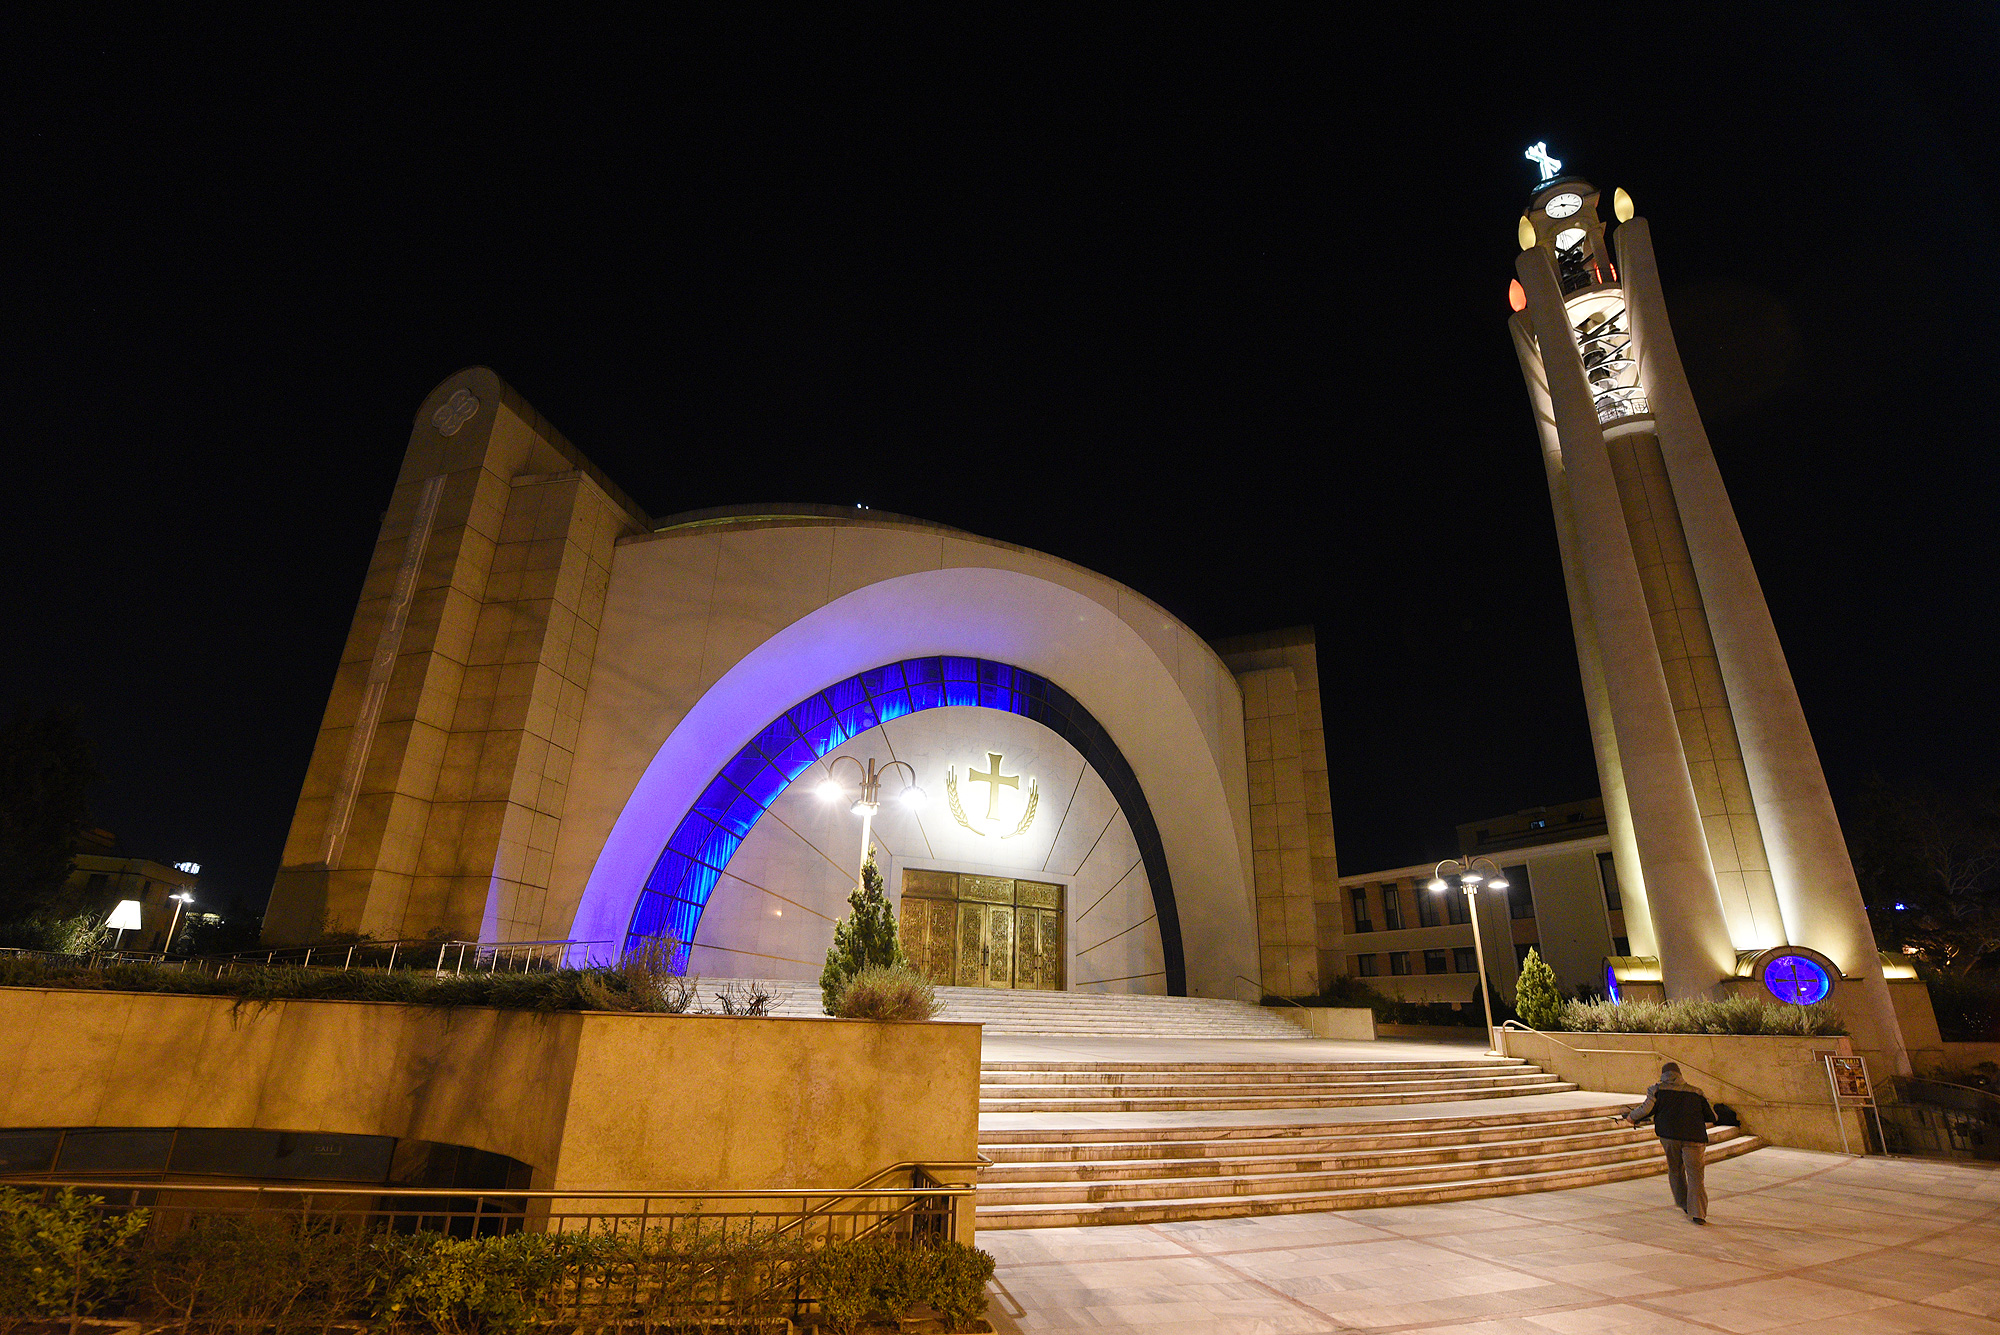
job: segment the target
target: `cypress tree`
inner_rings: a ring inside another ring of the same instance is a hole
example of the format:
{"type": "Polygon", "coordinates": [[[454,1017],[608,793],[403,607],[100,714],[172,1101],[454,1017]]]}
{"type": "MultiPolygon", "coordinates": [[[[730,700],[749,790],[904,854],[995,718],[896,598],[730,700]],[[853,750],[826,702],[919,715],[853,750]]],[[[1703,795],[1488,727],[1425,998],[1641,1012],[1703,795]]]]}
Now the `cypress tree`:
{"type": "Polygon", "coordinates": [[[834,1015],[840,997],[856,974],[870,966],[885,967],[908,964],[900,948],[894,914],[886,896],[884,882],[875,860],[875,851],[871,845],[862,870],[862,883],[849,893],[850,913],[837,922],[821,977],[824,1013],[834,1015]]]}

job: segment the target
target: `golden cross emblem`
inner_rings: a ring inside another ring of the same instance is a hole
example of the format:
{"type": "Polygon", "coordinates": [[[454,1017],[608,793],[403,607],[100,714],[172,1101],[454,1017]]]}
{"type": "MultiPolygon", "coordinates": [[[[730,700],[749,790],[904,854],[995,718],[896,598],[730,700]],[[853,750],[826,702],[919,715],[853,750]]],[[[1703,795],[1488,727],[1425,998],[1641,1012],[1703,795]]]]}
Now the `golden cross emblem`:
{"type": "Polygon", "coordinates": [[[981,782],[989,784],[989,806],[986,819],[997,819],[997,801],[999,789],[1004,786],[1019,789],[1019,776],[1001,776],[1002,753],[989,753],[990,773],[968,769],[968,781],[981,782]]]}

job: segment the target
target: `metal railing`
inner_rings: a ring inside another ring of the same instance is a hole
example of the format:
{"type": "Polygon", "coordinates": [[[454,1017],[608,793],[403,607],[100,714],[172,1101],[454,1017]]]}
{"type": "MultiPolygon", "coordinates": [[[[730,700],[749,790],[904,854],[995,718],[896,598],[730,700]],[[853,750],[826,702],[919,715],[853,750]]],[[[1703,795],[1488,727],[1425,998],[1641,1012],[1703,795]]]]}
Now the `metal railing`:
{"type": "Polygon", "coordinates": [[[248,968],[300,967],[340,972],[358,969],[434,971],[440,973],[547,971],[562,968],[604,967],[616,963],[624,945],[623,941],[570,939],[514,942],[487,942],[453,939],[420,938],[328,944],[237,952],[225,955],[179,956],[158,952],[101,950],[78,954],[0,946],[0,956],[39,959],[54,963],[95,967],[124,963],[152,964],[218,975],[248,968]]]}
{"type": "Polygon", "coordinates": [[[91,1198],[100,1215],[147,1211],[140,1249],[164,1248],[206,1219],[235,1219],[316,1235],[322,1244],[356,1246],[395,1235],[433,1234],[462,1239],[532,1233],[559,1240],[563,1269],[540,1303],[555,1320],[617,1320],[657,1302],[670,1289],[711,1316],[755,1316],[777,1306],[795,1318],[817,1302],[802,1282],[801,1262],[819,1247],[863,1237],[888,1237],[922,1247],[958,1237],[975,1185],[948,1185],[937,1174],[978,1171],[988,1160],[898,1163],[849,1188],[635,1192],[232,1184],[36,1175],[0,1177],[0,1185],[49,1196],[66,1189],[91,1198]]]}
{"type": "Polygon", "coordinates": [[[2000,1160],[2000,1097],[1984,1089],[1943,1081],[1898,1076],[1894,1083],[1899,1101],[1878,1107],[1889,1152],[1920,1156],[2000,1160]]]}

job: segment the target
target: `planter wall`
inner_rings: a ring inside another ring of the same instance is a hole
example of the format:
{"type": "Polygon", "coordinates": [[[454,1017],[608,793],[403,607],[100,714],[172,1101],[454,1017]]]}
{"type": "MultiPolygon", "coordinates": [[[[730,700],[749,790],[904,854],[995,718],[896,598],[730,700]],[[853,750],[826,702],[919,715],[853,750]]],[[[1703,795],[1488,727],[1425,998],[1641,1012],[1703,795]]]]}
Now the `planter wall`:
{"type": "Polygon", "coordinates": [[[1316,1038],[1348,1040],[1374,1040],[1378,1034],[1372,1010],[1366,1007],[1354,1008],[1281,1006],[1271,1008],[1316,1038]]]}
{"type": "MultiPolygon", "coordinates": [[[[1533,1062],[1586,1090],[1629,1094],[1636,1102],[1657,1078],[1663,1061],[1678,1061],[1686,1079],[1714,1101],[1731,1104],[1748,1130],[1774,1144],[1832,1152],[1842,1151],[1841,1132],[1820,1054],[1852,1055],[1853,1049],[1846,1037],[1804,1038],[1700,1035],[1571,1033],[1546,1034],[1503,1029],[1500,1038],[1503,1053],[1533,1062]]],[[[1860,1114],[1847,1113],[1849,1144],[1857,1151],[1869,1142],[1862,1135],[1860,1114]]],[[[1893,1073],[1871,1060],[1870,1071],[1882,1096],[1893,1073]]]]}
{"type": "Polygon", "coordinates": [[[532,1189],[676,1191],[848,1186],[901,1161],[972,1161],[976,1155],[980,1030],[978,1025],[596,1013],[541,1014],[480,1008],[426,1008],[390,1003],[294,1000],[238,1007],[232,998],[0,987],[0,1127],[178,1127],[251,1128],[390,1136],[491,1150],[533,1166],[532,1189]]]}

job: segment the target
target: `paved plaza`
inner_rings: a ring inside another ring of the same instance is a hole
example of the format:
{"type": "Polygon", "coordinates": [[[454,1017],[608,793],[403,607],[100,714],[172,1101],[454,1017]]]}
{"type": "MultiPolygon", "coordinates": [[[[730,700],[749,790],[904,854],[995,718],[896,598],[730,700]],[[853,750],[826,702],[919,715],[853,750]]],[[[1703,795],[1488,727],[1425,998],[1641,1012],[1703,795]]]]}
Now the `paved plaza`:
{"type": "Polygon", "coordinates": [[[1476,1335],[1644,1335],[1686,1331],[2000,1335],[2000,1174],[1981,1166],[1766,1149],[1710,1167],[1711,1223],[1697,1228],[1671,1207],[1662,1177],[1561,1191],[1427,1206],[1150,1225],[983,1232],[979,1242],[999,1261],[989,1317],[997,1331],[1234,1335],[1238,1332],[1413,1331],[1476,1335]]]}

